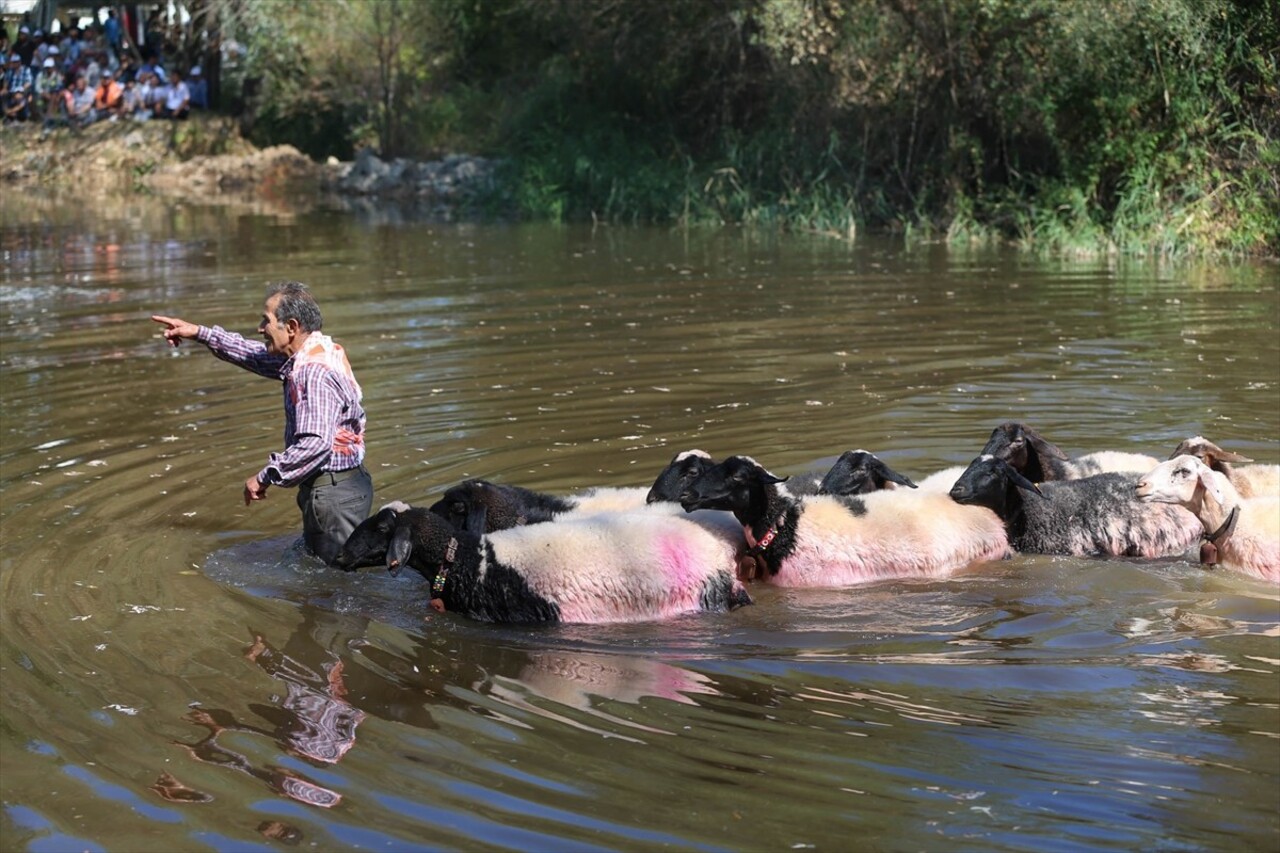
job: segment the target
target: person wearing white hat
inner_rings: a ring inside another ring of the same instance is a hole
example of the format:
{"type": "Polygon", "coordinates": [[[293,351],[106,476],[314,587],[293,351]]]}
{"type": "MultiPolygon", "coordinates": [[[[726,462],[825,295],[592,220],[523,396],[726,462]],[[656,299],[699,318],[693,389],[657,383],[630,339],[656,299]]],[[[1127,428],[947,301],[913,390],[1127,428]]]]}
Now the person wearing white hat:
{"type": "Polygon", "coordinates": [[[9,55],[3,79],[3,116],[6,122],[27,120],[31,97],[34,84],[34,79],[30,69],[25,64],[22,56],[15,52],[9,55]]]}
{"type": "Polygon", "coordinates": [[[58,118],[63,102],[61,95],[64,85],[63,77],[53,57],[46,57],[43,62],[40,74],[36,77],[35,86],[36,111],[47,121],[58,118]]]}
{"type": "Polygon", "coordinates": [[[207,81],[203,77],[201,65],[195,65],[190,70],[187,84],[191,108],[208,109],[209,105],[207,81]]]}
{"type": "Polygon", "coordinates": [[[23,66],[29,66],[37,48],[37,44],[30,36],[30,29],[25,25],[20,27],[17,39],[12,43],[10,52],[18,56],[23,66]]]}

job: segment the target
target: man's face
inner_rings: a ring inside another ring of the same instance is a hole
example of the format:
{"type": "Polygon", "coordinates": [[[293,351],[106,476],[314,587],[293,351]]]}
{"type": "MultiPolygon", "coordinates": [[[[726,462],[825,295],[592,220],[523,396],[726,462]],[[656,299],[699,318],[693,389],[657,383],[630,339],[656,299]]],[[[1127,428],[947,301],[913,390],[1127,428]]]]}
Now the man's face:
{"type": "Polygon", "coordinates": [[[258,330],[263,336],[268,352],[274,355],[281,355],[288,356],[292,354],[290,346],[297,333],[296,322],[285,324],[278,322],[275,311],[280,298],[279,293],[267,299],[264,305],[263,314],[258,330]]]}

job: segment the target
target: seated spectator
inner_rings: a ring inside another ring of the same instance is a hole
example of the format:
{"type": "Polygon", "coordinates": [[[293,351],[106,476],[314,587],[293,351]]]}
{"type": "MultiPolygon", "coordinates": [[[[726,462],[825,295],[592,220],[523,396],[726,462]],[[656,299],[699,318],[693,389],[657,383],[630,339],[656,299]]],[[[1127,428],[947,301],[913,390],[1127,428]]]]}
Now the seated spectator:
{"type": "Polygon", "coordinates": [[[24,66],[29,66],[37,48],[37,42],[31,38],[30,28],[23,24],[19,29],[17,38],[11,45],[10,52],[19,56],[20,63],[24,66]]]}
{"type": "Polygon", "coordinates": [[[125,81],[122,95],[120,115],[124,118],[139,121],[145,121],[151,117],[151,111],[145,100],[142,89],[134,78],[125,81]]]}
{"type": "Polygon", "coordinates": [[[67,115],[72,127],[83,127],[95,121],[98,117],[94,108],[95,92],[88,88],[86,78],[82,75],[76,78],[72,88],[67,91],[67,115]]]}
{"type": "Polygon", "coordinates": [[[68,63],[75,63],[80,57],[81,52],[84,46],[81,36],[79,28],[74,26],[69,28],[66,38],[63,43],[63,50],[67,57],[68,63]]]}
{"type": "Polygon", "coordinates": [[[61,93],[64,87],[64,81],[53,57],[46,57],[43,62],[41,72],[36,78],[34,87],[35,97],[34,111],[37,115],[47,119],[51,114],[56,115],[61,108],[62,102],[61,93]]]}
{"type": "Polygon", "coordinates": [[[109,69],[104,69],[101,73],[101,81],[95,92],[94,107],[98,114],[99,119],[105,118],[116,119],[120,111],[123,97],[123,91],[113,78],[113,72],[109,69]]]}
{"type": "Polygon", "coordinates": [[[155,75],[140,69],[137,76],[140,102],[142,108],[147,111],[147,118],[151,117],[154,113],[156,94],[155,75]]]}
{"type": "Polygon", "coordinates": [[[204,109],[209,109],[207,81],[203,78],[201,66],[197,65],[191,68],[187,83],[190,94],[190,103],[193,108],[204,109]]]}
{"type": "Polygon", "coordinates": [[[7,69],[4,75],[3,90],[3,115],[5,121],[25,121],[28,116],[34,84],[34,79],[29,68],[24,65],[21,56],[17,53],[12,53],[8,58],[7,69]]]}
{"type": "Polygon", "coordinates": [[[145,57],[143,63],[139,69],[139,73],[147,72],[154,75],[158,83],[166,83],[166,75],[157,58],[153,54],[145,57]]]}
{"type": "Polygon", "coordinates": [[[123,86],[129,81],[135,79],[138,71],[131,53],[126,52],[119,58],[119,66],[116,70],[115,75],[117,82],[123,86]]]}
{"type": "Polygon", "coordinates": [[[190,100],[190,92],[180,73],[175,70],[170,76],[170,82],[165,90],[163,99],[158,99],[155,110],[155,115],[160,118],[179,120],[187,118],[189,114],[190,100]]]}
{"type": "Polygon", "coordinates": [[[99,59],[97,54],[91,51],[85,51],[81,54],[85,60],[81,72],[86,78],[87,84],[89,88],[96,91],[101,82],[102,69],[106,66],[99,59]]]}

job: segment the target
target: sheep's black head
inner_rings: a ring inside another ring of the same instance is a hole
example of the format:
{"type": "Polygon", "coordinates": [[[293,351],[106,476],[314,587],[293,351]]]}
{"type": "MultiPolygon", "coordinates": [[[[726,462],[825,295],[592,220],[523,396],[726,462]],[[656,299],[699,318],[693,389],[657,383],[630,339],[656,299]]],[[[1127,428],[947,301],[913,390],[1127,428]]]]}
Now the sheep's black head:
{"type": "Polygon", "coordinates": [[[432,579],[452,547],[456,553],[458,531],[448,520],[430,510],[415,508],[403,513],[397,520],[386,551],[385,563],[392,576],[397,576],[405,565],[411,566],[428,579],[432,579]]]}
{"type": "Polygon", "coordinates": [[[1043,497],[1042,493],[1036,485],[1016,471],[1008,462],[985,453],[975,459],[956,481],[949,493],[954,501],[961,504],[982,506],[991,509],[1002,518],[1007,520],[1012,512],[1021,505],[1021,498],[1016,490],[1021,489],[1032,491],[1043,497]]]}
{"type": "Polygon", "coordinates": [[[995,427],[981,454],[993,456],[1007,462],[1016,471],[1035,481],[1043,481],[1050,478],[1049,474],[1053,469],[1049,459],[1066,460],[1067,456],[1060,448],[1045,439],[1030,427],[1020,422],[1010,421],[995,427]]]}
{"type": "Polygon", "coordinates": [[[888,481],[911,488],[918,488],[914,482],[890,468],[872,453],[863,450],[845,451],[824,477],[818,488],[817,494],[844,496],[862,494],[883,489],[888,481]]]}
{"type": "Polygon", "coordinates": [[[492,511],[495,504],[503,502],[499,487],[485,480],[473,479],[458,484],[448,489],[439,500],[429,507],[429,511],[445,519],[455,528],[481,534],[492,531],[485,528],[501,515],[492,511]]]}
{"type": "Polygon", "coordinates": [[[657,477],[646,497],[646,503],[679,501],[684,490],[707,470],[715,464],[711,456],[703,450],[695,449],[678,453],[657,477]]]}
{"type": "Polygon", "coordinates": [[[380,565],[384,562],[397,520],[402,513],[411,509],[408,505],[401,502],[394,502],[385,506],[376,513],[363,521],[353,530],[333,561],[334,566],[345,571],[351,571],[359,567],[380,565]]]}
{"type": "Polygon", "coordinates": [[[745,456],[732,456],[717,465],[711,467],[681,493],[679,502],[687,512],[697,509],[712,509],[732,511],[740,517],[764,510],[768,499],[766,490],[768,486],[785,482],[787,478],[780,478],[773,475],[752,459],[745,456]]]}

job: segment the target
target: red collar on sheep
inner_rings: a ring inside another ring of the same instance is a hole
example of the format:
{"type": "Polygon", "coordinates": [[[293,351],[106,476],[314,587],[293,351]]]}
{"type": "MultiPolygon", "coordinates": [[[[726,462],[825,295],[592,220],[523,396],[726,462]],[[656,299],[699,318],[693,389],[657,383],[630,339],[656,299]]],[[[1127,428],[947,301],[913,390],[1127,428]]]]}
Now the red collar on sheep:
{"type": "Polygon", "coordinates": [[[744,534],[749,547],[749,553],[754,554],[760,554],[769,546],[776,536],[785,519],[785,513],[777,518],[777,520],[767,531],[758,542],[754,540],[754,535],[750,525],[744,525],[744,534]]]}
{"type": "Polygon", "coordinates": [[[442,594],[447,580],[449,571],[455,559],[458,545],[458,539],[451,537],[443,560],[432,582],[432,591],[433,595],[429,605],[438,612],[445,612],[445,606],[442,598],[442,594]]]}
{"type": "Polygon", "coordinates": [[[1206,532],[1203,537],[1200,554],[1201,563],[1212,566],[1218,564],[1218,551],[1232,535],[1238,518],[1240,506],[1236,505],[1219,528],[1212,535],[1206,532]]]}

